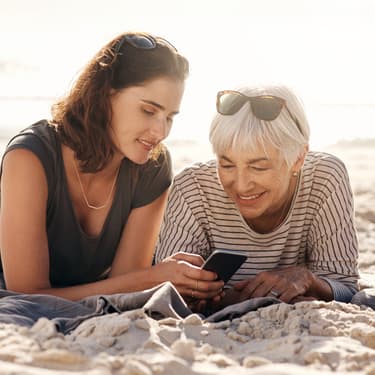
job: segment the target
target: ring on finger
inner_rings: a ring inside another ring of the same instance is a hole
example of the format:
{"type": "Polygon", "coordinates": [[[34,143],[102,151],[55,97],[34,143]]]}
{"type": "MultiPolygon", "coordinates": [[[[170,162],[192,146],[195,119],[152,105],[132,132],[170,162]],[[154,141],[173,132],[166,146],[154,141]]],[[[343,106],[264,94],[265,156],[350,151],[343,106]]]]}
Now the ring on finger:
{"type": "Polygon", "coordinates": [[[193,298],[195,298],[194,293],[194,289],[192,289],[191,292],[191,298],[195,299],[193,298]]]}
{"type": "Polygon", "coordinates": [[[281,293],[275,290],[272,290],[268,293],[271,294],[273,297],[278,298],[281,294],[281,293]]]}

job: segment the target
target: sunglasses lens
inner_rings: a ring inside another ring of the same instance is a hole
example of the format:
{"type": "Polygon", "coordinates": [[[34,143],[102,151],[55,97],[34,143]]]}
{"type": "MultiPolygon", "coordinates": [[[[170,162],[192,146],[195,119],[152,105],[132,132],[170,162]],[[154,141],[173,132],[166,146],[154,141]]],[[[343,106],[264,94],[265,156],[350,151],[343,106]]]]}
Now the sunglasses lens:
{"type": "Polygon", "coordinates": [[[257,97],[251,97],[251,106],[254,116],[262,120],[271,121],[277,118],[281,111],[284,105],[283,101],[279,100],[275,97],[271,96],[261,96],[257,97]]]}
{"type": "Polygon", "coordinates": [[[126,35],[125,37],[127,42],[133,46],[134,47],[142,49],[152,49],[156,47],[156,45],[155,41],[151,38],[145,35],[126,35]]]}
{"type": "Polygon", "coordinates": [[[225,93],[227,92],[222,92],[224,93],[219,93],[217,103],[217,110],[220,114],[225,115],[232,115],[240,110],[240,109],[244,104],[247,100],[247,98],[239,93],[231,92],[225,93]]]}

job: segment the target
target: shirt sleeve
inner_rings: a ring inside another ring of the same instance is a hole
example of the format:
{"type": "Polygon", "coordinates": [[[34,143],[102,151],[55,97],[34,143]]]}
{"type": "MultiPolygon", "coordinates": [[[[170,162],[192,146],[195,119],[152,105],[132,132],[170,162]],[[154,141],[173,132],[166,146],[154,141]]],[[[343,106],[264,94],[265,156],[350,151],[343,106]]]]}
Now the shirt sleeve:
{"type": "Polygon", "coordinates": [[[349,302],[352,296],[358,289],[357,282],[359,277],[358,270],[358,243],[354,223],[354,211],[353,196],[345,166],[339,159],[334,158],[330,169],[325,168],[328,177],[320,189],[321,197],[321,203],[313,220],[310,231],[308,235],[308,265],[310,270],[320,277],[328,282],[333,292],[334,299],[343,302],[349,302]]]}
{"type": "Polygon", "coordinates": [[[165,149],[156,160],[150,160],[144,165],[137,169],[137,181],[134,190],[134,194],[132,204],[132,208],[144,206],[150,203],[160,196],[170,185],[172,180],[172,165],[169,151],[165,149]]]}
{"type": "MultiPolygon", "coordinates": [[[[204,259],[209,255],[210,249],[209,242],[202,223],[202,217],[199,217],[193,207],[202,207],[202,199],[203,197],[193,176],[183,171],[177,180],[174,181],[168,198],[168,202],[163,221],[155,253],[154,262],[158,263],[173,254],[181,251],[201,255],[204,259]]],[[[203,211],[199,210],[201,216],[203,211]]]]}

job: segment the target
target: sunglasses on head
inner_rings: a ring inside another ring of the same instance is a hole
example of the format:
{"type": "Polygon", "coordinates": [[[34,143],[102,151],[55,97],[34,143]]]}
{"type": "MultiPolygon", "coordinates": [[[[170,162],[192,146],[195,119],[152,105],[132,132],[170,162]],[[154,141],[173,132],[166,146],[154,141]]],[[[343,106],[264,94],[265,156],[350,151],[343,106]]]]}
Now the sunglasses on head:
{"type": "Polygon", "coordinates": [[[217,109],[217,112],[223,115],[232,115],[238,112],[246,102],[250,102],[251,109],[254,116],[261,120],[268,121],[275,120],[281,112],[283,107],[285,107],[301,133],[303,135],[299,122],[291,113],[288,108],[284,99],[276,96],[271,95],[247,96],[237,91],[226,90],[218,92],[216,105],[217,109]]]}
{"type": "Polygon", "coordinates": [[[119,40],[115,46],[114,53],[118,54],[121,48],[125,42],[136,48],[141,49],[150,50],[156,48],[158,44],[162,44],[166,45],[172,49],[177,52],[177,50],[170,42],[163,38],[159,37],[156,38],[150,35],[146,34],[126,34],[119,40]]]}

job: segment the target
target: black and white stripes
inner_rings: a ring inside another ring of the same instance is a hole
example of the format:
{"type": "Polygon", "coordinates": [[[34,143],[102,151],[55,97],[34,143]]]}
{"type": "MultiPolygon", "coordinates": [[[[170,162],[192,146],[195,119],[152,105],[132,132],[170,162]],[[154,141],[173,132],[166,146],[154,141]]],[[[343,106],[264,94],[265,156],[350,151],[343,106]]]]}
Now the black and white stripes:
{"type": "Polygon", "coordinates": [[[357,239],[353,221],[353,198],[346,168],[339,159],[329,154],[309,151],[300,175],[298,187],[289,213],[283,223],[271,233],[263,234],[256,233],[248,226],[235,206],[222,188],[217,176],[216,161],[196,164],[186,169],[175,177],[167,206],[155,256],[156,263],[179,251],[201,254],[205,258],[216,249],[244,250],[248,256],[247,260],[232,278],[229,284],[265,270],[270,270],[276,267],[294,265],[305,265],[317,275],[342,283],[351,289],[355,289],[358,277],[357,261],[358,251],[357,239]]]}

